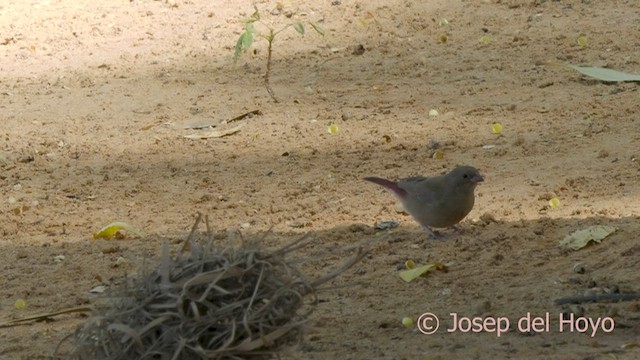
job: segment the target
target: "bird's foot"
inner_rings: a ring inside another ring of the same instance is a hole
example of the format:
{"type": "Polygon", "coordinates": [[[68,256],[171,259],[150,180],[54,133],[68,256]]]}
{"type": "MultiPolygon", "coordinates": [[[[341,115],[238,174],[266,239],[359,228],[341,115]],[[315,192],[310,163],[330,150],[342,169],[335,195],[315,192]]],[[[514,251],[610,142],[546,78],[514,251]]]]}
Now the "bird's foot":
{"type": "Polygon", "coordinates": [[[461,226],[458,224],[456,224],[450,227],[455,230],[458,234],[464,234],[466,230],[461,226]]]}
{"type": "Polygon", "coordinates": [[[437,232],[433,230],[428,226],[423,226],[423,227],[428,234],[434,239],[441,241],[445,241],[444,237],[437,232]]]}

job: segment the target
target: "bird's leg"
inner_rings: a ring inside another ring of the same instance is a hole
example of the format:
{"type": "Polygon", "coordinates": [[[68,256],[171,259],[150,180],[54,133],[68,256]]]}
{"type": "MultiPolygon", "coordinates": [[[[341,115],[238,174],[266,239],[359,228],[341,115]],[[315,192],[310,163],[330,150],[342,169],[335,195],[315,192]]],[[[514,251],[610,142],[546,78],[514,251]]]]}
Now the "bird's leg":
{"type": "Polygon", "coordinates": [[[456,224],[450,227],[453,228],[456,232],[460,233],[464,233],[464,229],[458,224],[456,224]]]}
{"type": "Polygon", "coordinates": [[[425,225],[423,225],[423,228],[433,238],[437,240],[444,240],[442,236],[432,230],[429,226],[425,225]]]}

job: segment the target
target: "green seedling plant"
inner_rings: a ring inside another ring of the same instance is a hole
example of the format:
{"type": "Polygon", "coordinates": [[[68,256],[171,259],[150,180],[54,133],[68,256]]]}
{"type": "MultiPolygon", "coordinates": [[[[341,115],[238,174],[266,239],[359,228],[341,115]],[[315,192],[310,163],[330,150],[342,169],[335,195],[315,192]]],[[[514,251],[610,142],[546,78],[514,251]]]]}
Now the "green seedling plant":
{"type": "MultiPolygon", "coordinates": [[[[256,36],[266,39],[268,43],[267,57],[266,62],[266,69],[264,77],[264,84],[267,91],[276,104],[278,101],[270,84],[271,64],[273,44],[277,35],[289,28],[293,27],[298,34],[305,35],[305,27],[303,23],[298,21],[288,24],[280,29],[276,29],[268,24],[261,20],[261,16],[259,11],[254,4],[254,12],[249,19],[245,20],[245,29],[238,39],[235,47],[234,60],[234,64],[239,59],[240,55],[250,48],[253,43],[256,36]],[[266,35],[257,32],[255,24],[259,24],[267,29],[268,33],[266,35]]],[[[313,22],[307,22],[318,34],[325,36],[325,31],[319,25],[313,22]]]]}

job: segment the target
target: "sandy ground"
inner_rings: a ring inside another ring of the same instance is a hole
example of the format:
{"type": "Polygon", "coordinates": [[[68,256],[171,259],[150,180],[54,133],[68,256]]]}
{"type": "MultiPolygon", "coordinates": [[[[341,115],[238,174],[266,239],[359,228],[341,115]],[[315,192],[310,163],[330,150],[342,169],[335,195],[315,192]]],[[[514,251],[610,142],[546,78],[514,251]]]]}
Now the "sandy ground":
{"type": "MultiPolygon", "coordinates": [[[[321,300],[302,343],[282,350],[284,359],[637,359],[640,351],[631,345],[640,341],[640,304],[636,301],[564,307],[554,305],[555,298],[588,293],[638,291],[640,213],[638,93],[636,83],[604,84],[549,62],[599,66],[640,73],[639,5],[633,1],[535,1],[531,0],[479,1],[281,1],[282,12],[276,2],[256,1],[265,22],[279,28],[295,20],[318,22],[328,33],[322,38],[309,29],[303,38],[290,29],[280,34],[274,45],[271,83],[280,103],[273,102],[262,85],[267,41],[260,40],[233,65],[233,48],[252,7],[250,1],[96,1],[44,0],[0,4],[0,189],[2,196],[0,223],[0,320],[5,321],[93,303],[96,297],[88,292],[96,285],[112,285],[138,270],[143,260],[156,257],[166,239],[176,248],[188,232],[198,211],[209,215],[217,234],[237,230],[249,237],[274,228],[265,245],[278,246],[306,232],[313,232],[315,249],[339,249],[375,239],[371,255],[333,283],[337,288],[317,294],[321,300]],[[395,178],[443,173],[457,164],[474,165],[487,179],[478,187],[475,210],[461,223],[462,231],[444,230],[445,242],[432,241],[407,215],[399,212],[392,196],[360,178],[373,175],[395,178]],[[596,224],[613,225],[619,230],[601,243],[576,251],[561,250],[557,242],[571,232],[596,224]],[[446,331],[453,326],[452,313],[460,317],[509,318],[511,326],[507,333],[446,331]],[[613,330],[582,333],[558,325],[562,312],[591,319],[610,317],[616,322],[613,330]],[[144,229],[146,237],[94,241],[91,234],[115,219],[144,229]],[[407,284],[396,275],[408,258],[419,264],[441,261],[450,265],[448,272],[436,272],[407,284]],[[428,312],[440,317],[441,329],[431,336],[403,327],[400,319],[428,312]],[[241,126],[240,132],[225,137],[194,141],[183,136],[209,131],[184,128],[196,124],[214,124],[219,131],[241,126]],[[516,321],[527,315],[550,318],[549,331],[519,331],[516,321]],[[401,225],[385,234],[374,230],[375,222],[396,219],[401,225]],[[224,121],[255,109],[262,114],[229,123],[224,121]],[[490,130],[495,121],[504,127],[498,136],[490,130]],[[27,308],[18,311],[13,304],[23,298],[27,308]],[[580,34],[589,39],[586,47],[576,44],[580,34]],[[549,208],[550,197],[560,199],[559,207],[549,208]],[[435,142],[445,156],[433,158],[435,142]],[[339,126],[337,135],[326,131],[331,123],[339,126]]],[[[48,359],[57,343],[87,317],[80,313],[0,329],[0,359],[48,359]]],[[[326,264],[340,262],[338,252],[326,264]]]]}

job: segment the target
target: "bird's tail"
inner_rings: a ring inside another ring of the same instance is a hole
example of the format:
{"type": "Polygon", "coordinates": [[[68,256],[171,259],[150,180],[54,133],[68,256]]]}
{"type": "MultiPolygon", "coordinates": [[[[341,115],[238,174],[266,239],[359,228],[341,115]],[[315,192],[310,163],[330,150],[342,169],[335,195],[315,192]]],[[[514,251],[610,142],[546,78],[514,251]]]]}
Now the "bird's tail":
{"type": "Polygon", "coordinates": [[[406,191],[398,186],[396,182],[388,180],[383,178],[375,177],[365,177],[364,180],[377,184],[383,187],[392,193],[400,198],[404,198],[406,195],[406,191]]]}

